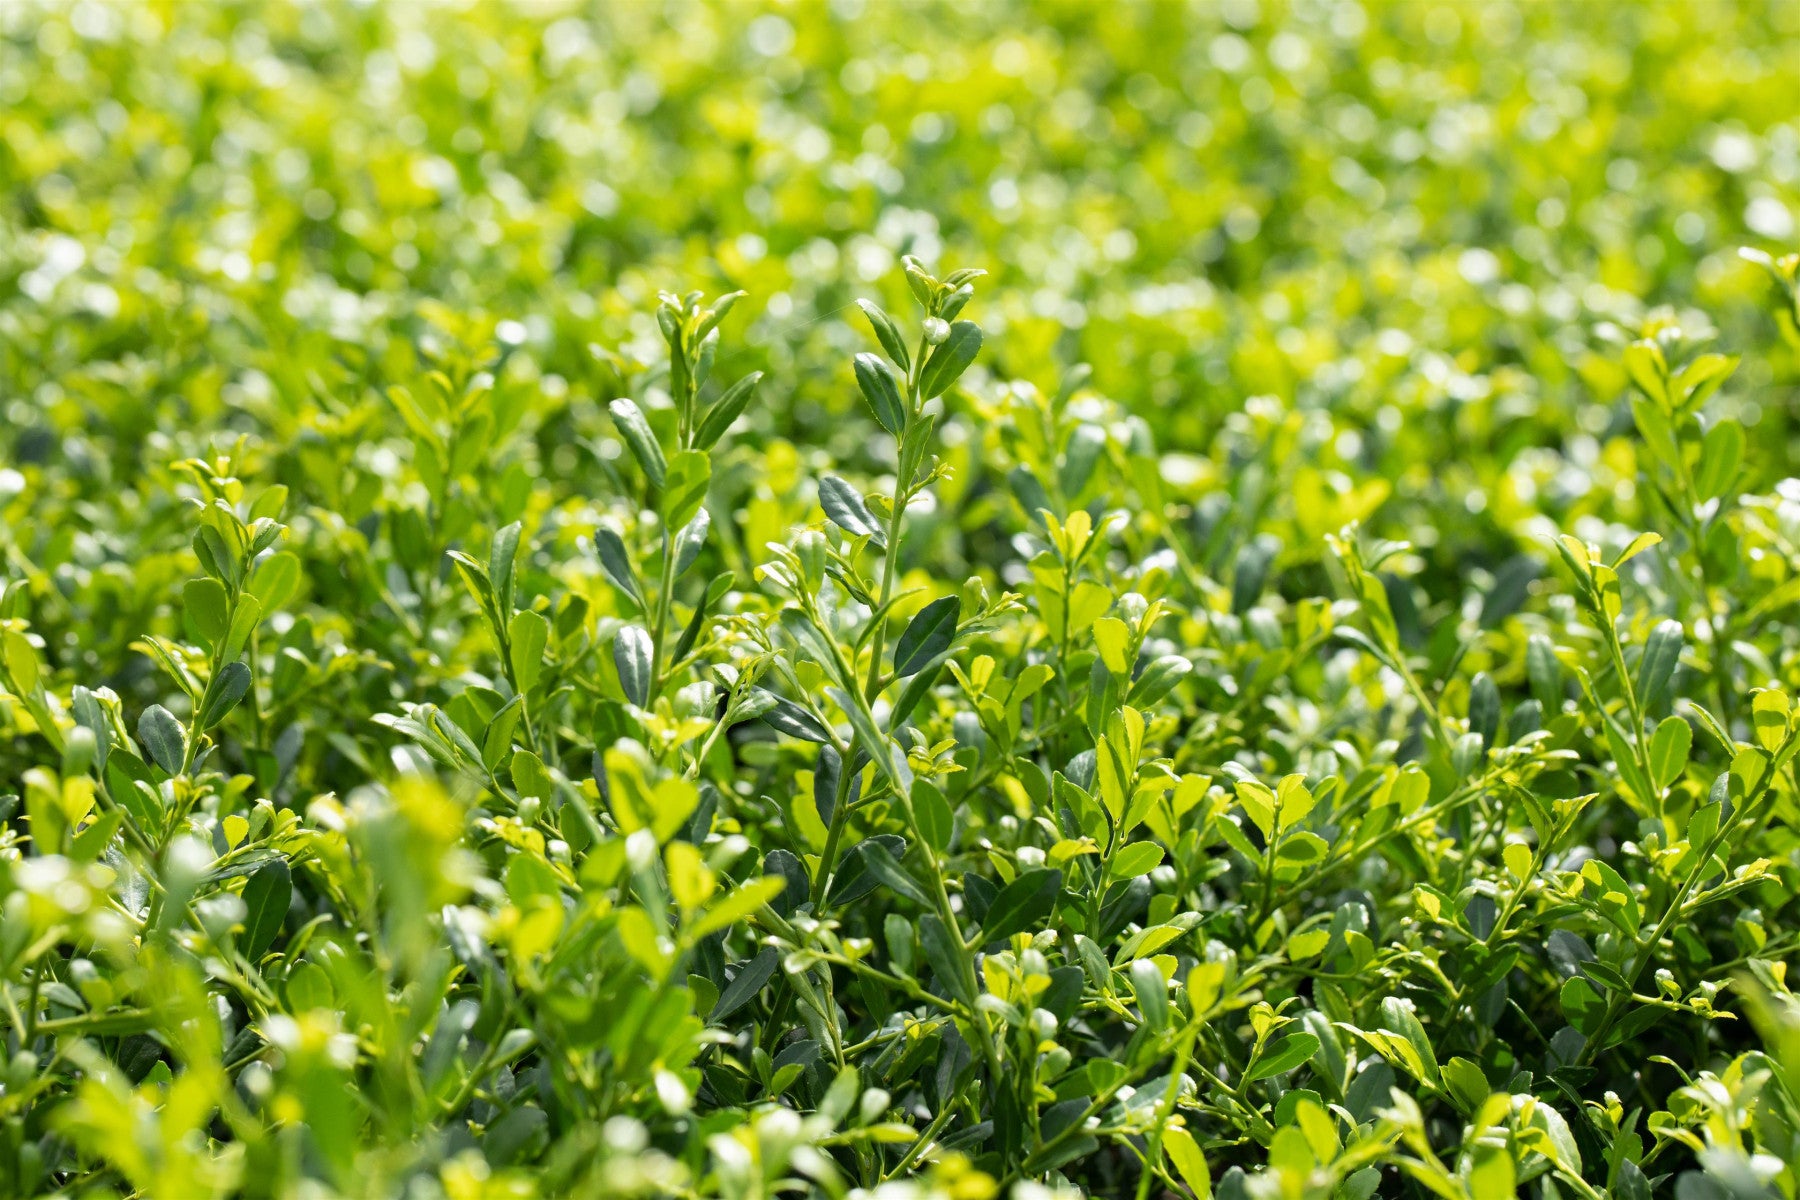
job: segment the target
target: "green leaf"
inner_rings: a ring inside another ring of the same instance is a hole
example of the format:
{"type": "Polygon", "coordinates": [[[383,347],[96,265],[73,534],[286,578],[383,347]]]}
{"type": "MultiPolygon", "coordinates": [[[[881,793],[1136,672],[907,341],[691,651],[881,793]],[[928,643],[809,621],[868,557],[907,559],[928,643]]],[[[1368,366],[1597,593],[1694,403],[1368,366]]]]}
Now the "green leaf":
{"type": "Polygon", "coordinates": [[[871,301],[860,299],[856,303],[867,319],[885,353],[902,372],[910,370],[910,356],[897,327],[890,316],[871,301]]]}
{"type": "Polygon", "coordinates": [[[1565,981],[1560,992],[1561,1011],[1573,1027],[1584,1034],[1591,1034],[1596,1030],[1606,1006],[1605,1001],[1588,980],[1578,975],[1565,981]]]}
{"type": "Polygon", "coordinates": [[[973,1006],[977,997],[969,990],[965,976],[959,967],[964,952],[937,914],[928,912],[920,917],[918,924],[919,940],[927,960],[938,980],[956,999],[968,1006],[973,1006]]]}
{"type": "Polygon", "coordinates": [[[1127,974],[1144,1027],[1157,1033],[1167,1027],[1169,1017],[1168,988],[1160,967],[1151,959],[1141,958],[1130,963],[1127,974]]]}
{"type": "Polygon", "coordinates": [[[153,762],[171,776],[180,774],[184,762],[186,747],[185,734],[179,721],[161,705],[151,705],[141,714],[137,728],[138,738],[153,762]]]}
{"type": "Polygon", "coordinates": [[[1742,425],[1734,419],[1725,418],[1708,430],[1703,440],[1694,481],[1695,490],[1702,501],[1724,497],[1731,489],[1741,471],[1745,449],[1745,437],[1742,425]]]}
{"type": "Polygon", "coordinates": [[[1127,704],[1140,709],[1148,709],[1166,697],[1181,681],[1194,671],[1193,662],[1183,655],[1168,654],[1157,657],[1145,666],[1134,681],[1126,698],[1127,704]]]}
{"type": "Polygon", "coordinates": [[[1688,761],[1692,736],[1691,728],[1684,719],[1671,716],[1663,720],[1656,729],[1648,749],[1648,759],[1653,782],[1658,789],[1666,789],[1680,776],[1688,761]]]}
{"type": "Polygon", "coordinates": [[[901,394],[900,383],[893,370],[885,361],[873,354],[863,353],[855,356],[853,363],[854,374],[860,389],[882,427],[897,436],[904,430],[907,416],[907,405],[901,394]]]}
{"type": "Polygon", "coordinates": [[[1196,1200],[1209,1200],[1212,1194],[1210,1174],[1205,1158],[1192,1134],[1184,1127],[1169,1125],[1163,1129],[1163,1150],[1181,1178],[1192,1192],[1196,1200]]]}
{"type": "Polygon", "coordinates": [[[935,657],[912,675],[893,707],[890,728],[896,729],[909,720],[935,684],[948,657],[947,653],[935,657]]]}
{"type": "Polygon", "coordinates": [[[1668,688],[1684,645],[1684,631],[1680,621],[1664,620],[1658,624],[1648,637],[1640,662],[1636,686],[1636,691],[1640,705],[1646,709],[1656,709],[1666,700],[1668,688]]]}
{"type": "Polygon", "coordinates": [[[248,692],[252,682],[251,669],[242,661],[233,661],[226,664],[209,684],[202,701],[197,727],[203,731],[211,729],[223,721],[248,692]]]}
{"type": "Polygon", "coordinates": [[[188,620],[198,636],[210,647],[223,639],[229,627],[229,601],[224,586],[212,577],[190,579],[183,587],[183,607],[188,620]]]}
{"type": "Polygon", "coordinates": [[[1023,872],[999,893],[990,906],[982,926],[983,940],[990,943],[1004,940],[1016,933],[1025,932],[1052,912],[1061,890],[1063,874],[1059,869],[1038,868],[1023,872]]]}
{"type": "Polygon", "coordinates": [[[715,900],[702,917],[687,929],[689,938],[698,939],[737,923],[758,910],[782,893],[787,884],[781,876],[763,876],[749,881],[733,891],[715,900]]]}
{"type": "Polygon", "coordinates": [[[697,644],[700,635],[706,626],[709,613],[735,586],[736,578],[732,572],[726,571],[712,578],[701,600],[696,606],[670,658],[671,667],[684,662],[697,644]]]}
{"type": "Polygon", "coordinates": [[[1637,534],[1610,565],[1615,571],[1640,553],[1661,543],[1663,539],[1659,534],[1651,532],[1637,534]]]}
{"type": "Polygon", "coordinates": [[[262,604],[254,594],[246,591],[240,594],[220,652],[224,658],[235,659],[243,653],[262,616],[262,604]]]}
{"type": "Polygon", "coordinates": [[[1415,1050],[1424,1069],[1426,1081],[1436,1087],[1440,1082],[1439,1069],[1431,1041],[1419,1019],[1411,1002],[1401,997],[1388,996],[1381,1004],[1383,1028],[1404,1038],[1415,1050]]]}
{"type": "Polygon", "coordinates": [[[955,636],[960,607],[959,597],[952,595],[933,601],[918,612],[895,644],[894,652],[895,674],[897,678],[904,678],[917,672],[932,659],[949,648],[955,636]]]}
{"type": "Polygon", "coordinates": [[[69,854],[70,858],[77,863],[95,862],[108,848],[123,822],[125,815],[124,809],[113,809],[101,813],[73,838],[69,854]]]}
{"type": "Polygon", "coordinates": [[[1058,475],[1058,486],[1064,496],[1072,500],[1080,494],[1092,476],[1094,468],[1108,441],[1106,430],[1098,425],[1081,424],[1071,433],[1058,475]]]}
{"type": "Polygon", "coordinates": [[[487,569],[494,591],[499,612],[503,619],[510,617],[514,605],[516,556],[520,542],[521,526],[519,522],[513,522],[495,530],[491,542],[487,569]]]}
{"type": "Polygon", "coordinates": [[[648,707],[652,685],[653,644],[649,633],[641,627],[627,624],[619,629],[614,639],[613,656],[621,686],[628,700],[638,708],[648,707]]]}
{"type": "Polygon", "coordinates": [[[764,691],[775,703],[761,715],[762,720],[777,730],[790,736],[825,745],[831,741],[831,732],[811,712],[794,702],[764,691]]]}
{"type": "Polygon", "coordinates": [[[603,570],[611,582],[633,600],[641,610],[647,611],[649,606],[645,601],[628,553],[621,537],[614,530],[602,525],[594,534],[595,551],[603,570]]]}
{"type": "Polygon", "coordinates": [[[509,771],[514,787],[522,797],[534,797],[540,800],[548,800],[554,792],[554,781],[540,758],[530,751],[521,749],[512,753],[509,764],[509,771]]]}
{"type": "Polygon", "coordinates": [[[1234,786],[1241,806],[1267,841],[1274,833],[1277,802],[1275,793],[1262,783],[1252,780],[1241,780],[1234,786]]]}
{"type": "Polygon", "coordinates": [[[1471,684],[1469,704],[1469,731],[1481,737],[1484,747],[1493,748],[1498,730],[1500,715],[1500,696],[1497,685],[1489,674],[1484,671],[1477,674],[1471,684]]]}
{"type": "Polygon", "coordinates": [[[729,388],[713,403],[702,420],[694,438],[696,449],[708,450],[718,442],[747,408],[764,373],[760,371],[754,371],[739,380],[729,388]]]}
{"type": "Polygon", "coordinates": [[[609,409],[619,433],[651,484],[659,488],[664,486],[667,464],[661,446],[637,405],[628,399],[620,398],[609,403],[609,409]]]}
{"type": "Polygon", "coordinates": [[[862,495],[849,484],[835,475],[826,474],[820,478],[818,487],[820,504],[829,519],[852,536],[872,538],[877,545],[885,545],[885,538],[880,524],[867,507],[862,495]]]}
{"type": "Polygon", "coordinates": [[[781,952],[774,947],[765,947],[754,957],[741,964],[735,976],[720,994],[718,1000],[706,1018],[708,1024],[716,1024],[753,1000],[773,977],[781,962],[781,952]]]}
{"type": "Polygon", "coordinates": [[[15,695],[25,699],[33,695],[38,685],[39,669],[36,651],[24,634],[14,629],[6,629],[0,635],[0,644],[3,648],[3,658],[11,689],[15,695]]]}
{"type": "Polygon", "coordinates": [[[886,845],[871,840],[862,847],[861,857],[869,873],[875,878],[898,894],[927,909],[933,906],[932,898],[904,867],[886,845]]]}
{"type": "Polygon", "coordinates": [[[1786,739],[1789,720],[1788,697],[1778,689],[1760,689],[1754,693],[1752,701],[1752,726],[1757,743],[1765,750],[1774,753],[1786,739]]]}
{"type": "Polygon", "coordinates": [[[1251,1065],[1245,1076],[1245,1082],[1252,1082],[1270,1077],[1294,1069],[1311,1058],[1320,1049],[1320,1039],[1311,1033],[1295,1032],[1287,1035],[1273,1046],[1266,1049],[1264,1054],[1251,1065]]]}
{"type": "Polygon", "coordinates": [[[242,934],[238,942],[239,951],[254,964],[272,944],[286,918],[292,894],[290,867],[284,858],[276,857],[248,876],[242,892],[242,898],[246,908],[242,934]]]}
{"type": "Polygon", "coordinates": [[[1153,842],[1133,842],[1122,847],[1113,855],[1108,868],[1109,877],[1115,879],[1130,879],[1147,874],[1162,862],[1164,855],[1162,847],[1153,842]]]}
{"type": "Polygon", "coordinates": [[[834,873],[826,899],[828,906],[834,907],[854,902],[869,894],[882,882],[882,876],[871,870],[870,857],[872,852],[883,849],[891,860],[907,852],[904,839],[895,834],[876,834],[859,842],[844,854],[834,873]]]}
{"type": "Polygon", "coordinates": [[[535,687],[543,669],[543,657],[550,629],[548,620],[536,611],[527,609],[515,612],[510,624],[508,634],[511,667],[516,688],[520,694],[529,694],[535,687]]]}
{"type": "Polygon", "coordinates": [[[1522,842],[1508,842],[1503,849],[1503,861],[1508,870],[1519,883],[1527,882],[1531,873],[1534,857],[1530,847],[1522,842]]]}
{"type": "Polygon", "coordinates": [[[1329,844],[1316,834],[1303,830],[1294,832],[1281,839],[1275,855],[1276,867],[1287,877],[1294,877],[1301,871],[1325,860],[1329,853],[1329,844]]]}
{"type": "Polygon", "coordinates": [[[1093,626],[1092,635],[1101,658],[1108,671],[1114,675],[1123,676],[1128,674],[1132,664],[1126,660],[1129,649],[1130,631],[1123,621],[1116,618],[1108,617],[1096,621],[1093,626]]]}
{"type": "Polygon", "coordinates": [[[1697,356],[1677,373],[1672,381],[1682,409],[1686,411],[1697,409],[1734,373],[1740,358],[1714,353],[1708,353],[1697,356]]]}
{"type": "Polygon", "coordinates": [[[228,545],[218,530],[209,525],[199,528],[193,536],[191,545],[203,569],[210,575],[226,584],[235,586],[239,582],[241,567],[239,557],[232,547],[228,545]]]}
{"type": "Polygon", "coordinates": [[[677,453],[668,462],[662,488],[662,499],[659,511],[667,528],[676,531],[694,520],[705,499],[711,476],[711,460],[704,452],[688,450],[677,453]]]}
{"type": "Polygon", "coordinates": [[[706,542],[710,529],[711,519],[705,508],[701,508],[688,523],[682,527],[675,539],[675,554],[673,570],[673,578],[679,578],[687,572],[697,560],[706,542]]]}
{"type": "Polygon", "coordinates": [[[483,610],[492,620],[495,612],[495,595],[490,577],[485,566],[461,551],[448,551],[449,556],[456,565],[472,595],[483,610]]]}
{"type": "Polygon", "coordinates": [[[1561,664],[1556,656],[1553,643],[1541,633],[1532,633],[1527,641],[1526,656],[1527,674],[1533,696],[1539,703],[1546,718],[1553,718],[1562,711],[1564,696],[1564,682],[1561,664]]]}
{"type": "Polygon", "coordinates": [[[954,816],[949,804],[940,790],[927,780],[916,780],[913,786],[911,798],[920,836],[933,851],[942,854],[949,849],[954,829],[954,816]]]}
{"type": "Polygon", "coordinates": [[[97,775],[103,778],[113,740],[111,719],[91,689],[75,684],[71,694],[71,707],[76,721],[91,732],[95,741],[95,765],[97,775]]]}
{"type": "Polygon", "coordinates": [[[1670,398],[1665,381],[1667,370],[1666,361],[1660,348],[1651,340],[1639,340],[1628,345],[1624,352],[1623,359],[1626,370],[1633,383],[1651,400],[1665,407],[1670,406],[1670,398]]]}
{"type": "Polygon", "coordinates": [[[260,600],[261,613],[274,613],[286,605],[298,591],[302,573],[299,558],[290,551],[281,551],[269,555],[259,563],[252,573],[246,589],[260,600]]]}
{"type": "Polygon", "coordinates": [[[922,398],[928,400],[939,395],[952,386],[974,360],[982,346],[982,332],[976,325],[967,321],[956,321],[951,325],[948,338],[933,350],[920,374],[919,389],[922,398]]]}
{"type": "Polygon", "coordinates": [[[1603,722],[1606,740],[1625,789],[1640,805],[1647,806],[1654,802],[1655,793],[1639,765],[1628,739],[1617,717],[1608,712],[1603,714],[1603,722]]]}
{"type": "Polygon", "coordinates": [[[1278,830],[1285,833],[1307,817],[1316,804],[1315,796],[1306,788],[1303,775],[1294,774],[1283,777],[1277,789],[1278,830]]]}
{"type": "Polygon", "coordinates": [[[1487,1078],[1477,1063],[1462,1057],[1453,1057],[1442,1067],[1442,1074],[1450,1094],[1465,1114],[1473,1115],[1485,1104],[1492,1090],[1487,1078]]]}
{"type": "MultiPolygon", "coordinates": [[[[1506,1146],[1484,1146],[1477,1149],[1468,1173],[1468,1200],[1512,1200],[1516,1195],[1516,1176],[1512,1153],[1506,1146]]],[[[1623,1166],[1635,1169],[1635,1165],[1624,1159],[1623,1166]]]]}
{"type": "Polygon", "coordinates": [[[1637,428],[1653,455],[1672,471],[1676,470],[1681,458],[1681,453],[1670,417],[1656,402],[1641,396],[1634,396],[1631,401],[1631,408],[1637,428]]]}

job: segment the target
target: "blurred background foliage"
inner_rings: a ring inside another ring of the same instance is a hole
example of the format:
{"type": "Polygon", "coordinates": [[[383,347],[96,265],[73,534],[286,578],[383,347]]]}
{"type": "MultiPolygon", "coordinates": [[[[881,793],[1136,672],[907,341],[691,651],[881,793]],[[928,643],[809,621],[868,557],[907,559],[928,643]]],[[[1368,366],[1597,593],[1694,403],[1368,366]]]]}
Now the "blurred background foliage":
{"type": "MultiPolygon", "coordinates": [[[[732,355],[795,380],[758,433],[811,439],[853,461],[860,435],[837,420],[848,411],[845,305],[891,279],[898,254],[981,264],[994,273],[989,371],[1052,391],[1069,362],[1092,363],[1094,387],[1151,423],[1159,450],[1203,455],[1248,395],[1330,413],[1338,436],[1316,448],[1323,466],[1390,479],[1403,497],[1485,511],[1504,528],[1508,493],[1543,486],[1565,507],[1614,482],[1605,453],[1623,380],[1594,327],[1637,317],[1641,300],[1706,308],[1733,342],[1751,341],[1761,275],[1733,257],[1737,244],[1789,245],[1800,206],[1800,6],[1771,4],[1084,4],[926,6],[840,1],[823,5],[9,4],[0,11],[0,293],[9,449],[27,463],[63,454],[127,489],[192,447],[159,412],[173,405],[199,437],[241,430],[283,454],[354,394],[298,367],[316,347],[362,381],[445,306],[479,332],[508,319],[546,383],[533,422],[587,428],[608,387],[587,346],[649,343],[648,299],[672,281],[750,291],[754,322],[732,355]],[[1468,449],[1440,479],[1412,438],[1468,449]]],[[[1742,379],[1760,453],[1788,454],[1780,359],[1742,379]]]]}
{"type": "MultiPolygon", "coordinates": [[[[1771,335],[1764,276],[1734,249],[1792,245],[1800,189],[1800,5],[1764,4],[1082,4],[927,6],[838,2],[794,5],[10,4],[0,7],[0,222],[0,510],[10,553],[110,596],[66,649],[110,667],[169,597],[186,534],[167,464],[245,438],[251,471],[321,505],[296,527],[315,550],[406,500],[394,470],[411,452],[380,392],[450,355],[503,350],[520,435],[497,449],[486,486],[578,505],[622,453],[603,408],[661,350],[650,308],[659,287],[748,290],[748,328],[723,351],[723,374],[766,368],[778,379],[738,442],[750,548],[784,532],[770,493],[799,486],[803,460],[875,468],[846,360],[861,343],[850,300],[873,293],[894,309],[901,253],[989,269],[984,374],[1054,393],[1078,361],[1094,370],[1080,413],[1155,455],[1175,500],[1204,493],[1286,414],[1301,414],[1272,479],[1248,486],[1258,518],[1279,523],[1307,510],[1281,566],[1315,562],[1324,532],[1357,517],[1435,557],[1422,586],[1485,585],[1521,549],[1538,556],[1553,525],[1592,539],[1638,515],[1617,329],[1638,327],[1646,303],[1704,308],[1732,347],[1769,342],[1718,403],[1745,422],[1759,471],[1791,458],[1794,352],[1771,335]]],[[[976,441],[956,485],[966,495],[1005,484],[979,466],[1008,449],[976,441]]],[[[952,436],[1000,438],[1005,399],[952,436]]],[[[952,538],[933,547],[953,564],[985,553],[952,538]]]]}
{"type": "MultiPolygon", "coordinates": [[[[1053,393],[1070,363],[1091,363],[1094,389],[1146,423],[1177,491],[1203,491],[1220,462],[1213,452],[1252,396],[1311,414],[1300,447],[1317,472],[1298,485],[1348,499],[1326,521],[1362,514],[1352,482],[1380,479],[1394,533],[1427,511],[1447,565],[1491,566],[1554,523],[1632,515],[1623,373],[1605,336],[1651,303],[1704,307],[1734,346],[1768,340],[1761,273],[1734,257],[1736,245],[1791,245],[1800,191],[1800,5],[1748,4],[1083,4],[196,4],[0,5],[0,448],[0,512],[38,565],[90,568],[124,556],[97,512],[76,526],[21,524],[45,501],[128,506],[137,543],[159,530],[184,543],[164,467],[241,434],[283,479],[355,523],[376,507],[396,449],[374,437],[381,388],[404,376],[418,342],[520,347],[509,376],[530,391],[515,459],[562,494],[580,490],[585,444],[617,457],[602,407],[622,383],[591,346],[657,357],[650,301],[661,286],[747,289],[752,319],[720,370],[770,369],[781,379],[744,444],[791,439],[840,464],[870,463],[847,367],[852,297],[893,291],[898,255],[980,264],[993,272],[986,371],[1053,393]]],[[[1790,457],[1793,356],[1747,362],[1734,390],[1755,456],[1790,457]]],[[[116,637],[137,636],[161,594],[152,559],[118,597],[116,637]]],[[[1289,550],[1316,555],[1321,526],[1289,550]]]]}

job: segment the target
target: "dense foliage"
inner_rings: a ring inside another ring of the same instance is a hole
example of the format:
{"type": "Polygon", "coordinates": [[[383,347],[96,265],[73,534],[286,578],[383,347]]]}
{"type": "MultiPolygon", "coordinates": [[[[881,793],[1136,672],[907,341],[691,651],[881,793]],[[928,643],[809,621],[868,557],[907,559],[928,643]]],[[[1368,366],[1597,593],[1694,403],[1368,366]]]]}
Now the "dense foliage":
{"type": "Polygon", "coordinates": [[[1800,478],[1788,477],[1800,440],[1800,6],[1220,0],[1217,4],[210,5],[0,4],[0,1196],[1030,1196],[1794,1198],[1800,1191],[1800,1004],[1785,975],[1800,946],[1800,478]]]}

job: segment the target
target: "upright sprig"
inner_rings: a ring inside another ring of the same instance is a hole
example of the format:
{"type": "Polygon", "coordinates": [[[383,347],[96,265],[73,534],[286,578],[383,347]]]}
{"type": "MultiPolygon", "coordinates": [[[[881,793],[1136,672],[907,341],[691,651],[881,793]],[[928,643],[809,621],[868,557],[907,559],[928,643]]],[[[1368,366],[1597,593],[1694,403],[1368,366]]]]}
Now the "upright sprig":
{"type": "MultiPolygon", "coordinates": [[[[957,269],[941,281],[927,274],[917,260],[909,256],[902,262],[908,286],[925,314],[916,348],[909,354],[903,338],[892,318],[871,301],[858,301],[886,357],[864,352],[853,360],[858,385],[882,427],[897,438],[896,470],[893,494],[887,499],[885,529],[880,545],[884,554],[865,694],[871,700],[879,693],[886,627],[884,612],[893,595],[906,508],[936,475],[923,467],[937,419],[925,411],[926,404],[949,389],[975,359],[983,342],[980,328],[970,321],[956,319],[973,296],[973,282],[987,273],[977,269],[957,269]]],[[[854,534],[854,530],[833,514],[832,519],[854,534]]]]}
{"type": "Polygon", "coordinates": [[[1683,536],[1676,557],[1681,572],[1674,576],[1696,600],[1696,632],[1708,646],[1716,699],[1728,720],[1735,706],[1732,678],[1733,602],[1724,586],[1735,569],[1735,547],[1730,525],[1736,508],[1735,491],[1745,470],[1746,434],[1742,424],[1733,417],[1709,415],[1704,406],[1736,369],[1739,358],[1716,353],[1691,353],[1682,329],[1671,320],[1659,318],[1647,322],[1640,338],[1624,348],[1624,365],[1635,389],[1630,405],[1645,453],[1639,476],[1669,524],[1683,536]]]}
{"type": "Polygon", "coordinates": [[[207,746],[202,736],[222,722],[248,696],[253,723],[260,724],[261,705],[255,693],[255,636],[260,622],[294,594],[301,570],[292,553],[271,551],[288,529],[278,519],[286,503],[287,489],[279,484],[263,490],[253,502],[245,503],[245,489],[227,457],[211,461],[190,459],[175,466],[195,483],[198,524],[190,544],[204,574],[186,583],[182,593],[183,626],[205,649],[206,679],[195,676],[185,653],[162,639],[147,635],[138,645],[153,657],[188,696],[192,707],[185,731],[166,709],[152,704],[139,720],[138,732],[155,762],[171,775],[186,775],[207,746]]]}
{"type": "MultiPolygon", "coordinates": [[[[833,547],[817,529],[804,531],[759,572],[793,603],[780,614],[780,625],[808,672],[825,677],[825,696],[849,721],[852,736],[845,741],[819,717],[826,709],[803,694],[797,668],[784,668],[802,696],[780,726],[825,744],[819,757],[820,812],[829,824],[824,847],[810,878],[809,901],[820,910],[846,894],[832,882],[853,872],[894,881],[929,910],[919,924],[926,955],[943,968],[993,1077],[1000,1073],[1000,1049],[986,1016],[974,1007],[981,990],[973,953],[945,878],[953,818],[942,792],[916,773],[897,735],[924,698],[956,645],[1013,602],[1010,596],[990,603],[978,594],[969,620],[960,620],[964,602],[956,595],[943,596],[918,610],[888,655],[886,628],[896,602],[900,558],[906,544],[906,509],[944,469],[930,454],[937,418],[927,407],[956,383],[977,355],[983,336],[974,322],[956,319],[972,297],[979,270],[959,270],[938,281],[910,257],[903,264],[910,289],[924,313],[916,345],[910,350],[895,321],[871,301],[860,304],[884,354],[858,354],[852,364],[859,387],[881,426],[896,438],[894,484],[890,494],[865,495],[835,475],[820,479],[819,501],[830,523],[845,535],[843,547],[833,547]],[[854,811],[884,797],[893,802],[906,836],[870,836],[845,855],[840,849],[854,811]],[[848,646],[840,640],[826,581],[871,613],[848,646]],[[883,554],[878,582],[864,578],[857,559],[871,545],[883,554]],[[878,697],[904,680],[883,728],[876,715],[878,697]],[[864,795],[858,778],[869,763],[875,767],[874,785],[864,795]],[[915,859],[925,881],[922,888],[899,859],[915,859]]],[[[1054,873],[1044,892],[1054,896],[1062,875],[1054,873]]]]}
{"type": "Polygon", "coordinates": [[[647,491],[646,507],[656,514],[656,552],[635,555],[619,532],[602,526],[593,541],[602,569],[639,618],[619,628],[613,643],[613,661],[625,700],[639,710],[649,710],[693,652],[707,621],[734,582],[729,571],[714,578],[694,604],[691,615],[677,636],[673,620],[677,581],[696,564],[707,541],[712,519],[704,506],[713,475],[713,450],[753,400],[762,372],[747,373],[709,400],[702,400],[716,360],[720,323],[745,293],[733,291],[710,302],[698,291],[679,297],[666,292],[661,296],[656,320],[668,346],[667,383],[671,406],[652,415],[630,398],[614,399],[609,407],[618,433],[644,475],[647,491]]]}

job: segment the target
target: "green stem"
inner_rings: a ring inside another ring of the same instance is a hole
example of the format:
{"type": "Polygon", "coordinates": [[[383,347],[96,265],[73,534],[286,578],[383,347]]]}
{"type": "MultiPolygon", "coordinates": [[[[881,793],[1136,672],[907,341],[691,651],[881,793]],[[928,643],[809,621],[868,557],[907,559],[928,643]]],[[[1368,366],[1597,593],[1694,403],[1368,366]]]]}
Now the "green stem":
{"type": "MultiPolygon", "coordinates": [[[[896,485],[887,527],[879,600],[877,611],[882,613],[891,599],[897,566],[909,481],[900,479],[898,464],[896,470],[896,485]]],[[[865,692],[866,697],[871,703],[880,692],[882,661],[885,647],[886,617],[885,612],[876,618],[878,623],[871,642],[872,649],[865,692]]],[[[906,462],[907,442],[917,427],[909,416],[900,443],[899,462],[906,462]]]]}
{"type": "Polygon", "coordinates": [[[810,898],[816,913],[822,904],[835,864],[838,848],[847,824],[849,812],[849,790],[855,775],[850,760],[840,757],[839,773],[832,815],[826,839],[812,885],[810,898]]]}
{"type": "MultiPolygon", "coordinates": [[[[1628,988],[1634,989],[1639,978],[1686,902],[1688,896],[1707,870],[1719,847],[1740,822],[1746,812],[1755,807],[1777,773],[1770,769],[1754,793],[1734,809],[1730,817],[1722,822],[1701,852],[1694,866],[1669,902],[1650,937],[1638,941],[1633,956],[1633,967],[1624,975],[1628,988]]],[[[1616,1022],[1629,998],[1626,994],[1609,991],[1608,1002],[1596,1031],[1587,1038],[1579,1063],[1585,1066],[1598,1054],[1605,1036],[1616,1022]]]]}
{"type": "MultiPolygon", "coordinates": [[[[905,379],[907,410],[897,448],[895,486],[886,534],[878,611],[884,610],[890,599],[899,556],[901,531],[911,486],[911,478],[902,478],[912,438],[920,427],[917,418],[923,399],[919,394],[919,380],[926,357],[927,344],[922,335],[905,379]]],[[[872,641],[872,652],[865,694],[871,703],[878,694],[882,660],[885,647],[886,617],[879,617],[872,641]]]]}
{"type": "Polygon", "coordinates": [[[663,566],[652,634],[653,654],[651,678],[652,683],[651,700],[661,691],[663,684],[662,672],[664,657],[664,643],[672,608],[673,577],[673,544],[671,531],[665,527],[662,533],[663,551],[663,566]]]}

